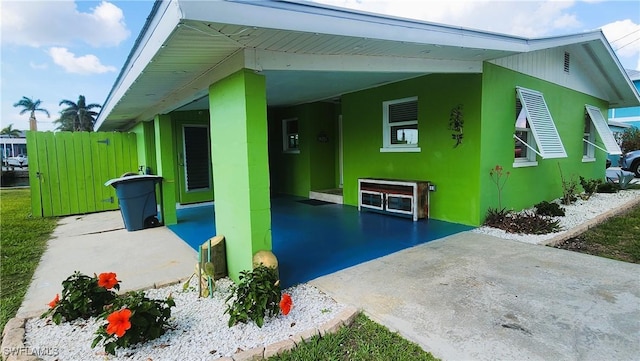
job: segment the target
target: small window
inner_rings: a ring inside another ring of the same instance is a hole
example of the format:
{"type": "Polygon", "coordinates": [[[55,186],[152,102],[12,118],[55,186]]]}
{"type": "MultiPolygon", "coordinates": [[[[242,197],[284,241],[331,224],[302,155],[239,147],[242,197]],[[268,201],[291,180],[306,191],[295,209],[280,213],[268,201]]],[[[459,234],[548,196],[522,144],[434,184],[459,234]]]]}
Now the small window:
{"type": "MultiPolygon", "coordinates": [[[[585,125],[585,130],[588,123],[591,130],[592,137],[590,141],[591,142],[590,146],[593,148],[597,148],[610,154],[622,154],[621,150],[608,125],[608,123],[604,118],[599,108],[589,105],[585,105],[586,114],[585,125]],[[596,145],[595,142],[595,133],[597,132],[600,138],[602,146],[596,145]]],[[[586,137],[585,142],[586,144],[586,137]]]]}
{"type": "Polygon", "coordinates": [[[587,160],[594,159],[595,155],[594,138],[593,128],[589,116],[585,113],[585,118],[583,136],[583,160],[587,160]]]}
{"type": "MultiPolygon", "coordinates": [[[[529,129],[529,133],[534,136],[527,139],[520,137],[514,132],[514,138],[525,144],[522,144],[528,148],[527,152],[532,151],[543,159],[560,158],[566,158],[567,155],[554,123],[553,119],[547,106],[542,93],[533,90],[517,87],[516,90],[516,107],[517,113],[516,126],[516,130],[525,130],[529,129]]],[[[532,155],[528,159],[532,161],[536,158],[532,155]]]]}
{"type": "Polygon", "coordinates": [[[527,119],[526,114],[519,99],[516,99],[516,114],[514,144],[514,155],[515,163],[520,163],[521,166],[524,163],[531,163],[536,161],[536,143],[528,120],[527,119]]]}
{"type": "Polygon", "coordinates": [[[393,152],[410,151],[420,151],[418,144],[418,104],[417,97],[412,97],[401,99],[383,102],[383,147],[381,151],[393,152]]]}
{"type": "Polygon", "coordinates": [[[293,118],[291,119],[284,119],[282,123],[283,133],[283,151],[287,153],[300,153],[299,143],[298,118],[293,118]]]}
{"type": "Polygon", "coordinates": [[[564,72],[569,73],[570,71],[570,53],[566,52],[564,54],[564,72]]]}

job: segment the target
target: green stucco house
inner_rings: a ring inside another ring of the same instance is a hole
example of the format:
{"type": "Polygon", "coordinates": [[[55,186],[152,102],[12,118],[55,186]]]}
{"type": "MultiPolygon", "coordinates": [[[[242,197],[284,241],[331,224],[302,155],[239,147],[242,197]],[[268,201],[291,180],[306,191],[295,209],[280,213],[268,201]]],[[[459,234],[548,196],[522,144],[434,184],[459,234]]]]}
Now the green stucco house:
{"type": "Polygon", "coordinates": [[[176,205],[215,200],[217,233],[226,235],[229,270],[232,277],[251,266],[251,256],[258,250],[271,249],[270,197],[277,192],[305,197],[325,193],[338,194],[339,202],[357,207],[359,178],[387,178],[431,181],[429,218],[471,225],[480,225],[489,207],[497,207],[497,190],[488,173],[498,164],[511,174],[502,194],[502,206],[519,209],[562,195],[559,167],[566,177],[604,178],[606,154],[619,152],[603,116],[609,108],[640,106],[639,95],[601,31],[549,38],[529,39],[347,10],[297,1],[171,1],[157,1],[98,117],[97,128],[102,131],[127,131],[137,133],[139,164],[162,176],[163,216],[166,225],[177,222],[176,205]]]}

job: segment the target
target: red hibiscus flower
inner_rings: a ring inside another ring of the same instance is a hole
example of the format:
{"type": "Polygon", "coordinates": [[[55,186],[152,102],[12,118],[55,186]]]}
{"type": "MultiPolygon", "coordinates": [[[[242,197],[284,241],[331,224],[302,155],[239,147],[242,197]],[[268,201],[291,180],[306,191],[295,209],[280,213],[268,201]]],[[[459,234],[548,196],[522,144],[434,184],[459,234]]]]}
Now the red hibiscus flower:
{"type": "Polygon", "coordinates": [[[116,274],[112,272],[107,272],[109,273],[102,273],[99,275],[98,284],[100,287],[104,287],[106,289],[110,289],[116,286],[119,282],[116,278],[116,274]]]}
{"type": "Polygon", "coordinates": [[[283,294],[280,302],[279,305],[283,315],[287,315],[290,311],[293,303],[290,295],[285,293],[286,294],[283,294]]]}
{"type": "Polygon", "coordinates": [[[49,303],[48,304],[50,308],[55,308],[59,301],[60,301],[59,296],[59,294],[56,294],[56,297],[49,303]]]}
{"type": "Polygon", "coordinates": [[[129,319],[132,313],[129,309],[126,308],[121,310],[111,313],[107,318],[108,323],[106,331],[109,335],[116,334],[118,338],[123,336],[127,330],[131,328],[131,324],[129,319]]]}

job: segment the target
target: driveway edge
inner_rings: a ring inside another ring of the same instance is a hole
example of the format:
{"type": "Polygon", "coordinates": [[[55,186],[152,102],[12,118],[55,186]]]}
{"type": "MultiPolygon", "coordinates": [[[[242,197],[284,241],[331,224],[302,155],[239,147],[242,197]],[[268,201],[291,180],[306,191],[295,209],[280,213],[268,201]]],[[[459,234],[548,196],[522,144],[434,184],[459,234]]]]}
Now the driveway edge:
{"type": "Polygon", "coordinates": [[[567,240],[583,233],[610,218],[616,216],[629,210],[639,204],[640,204],[640,198],[638,198],[630,201],[617,208],[613,209],[601,214],[594,218],[584,223],[570,229],[550,239],[541,242],[540,245],[551,246],[555,246],[567,240]]]}

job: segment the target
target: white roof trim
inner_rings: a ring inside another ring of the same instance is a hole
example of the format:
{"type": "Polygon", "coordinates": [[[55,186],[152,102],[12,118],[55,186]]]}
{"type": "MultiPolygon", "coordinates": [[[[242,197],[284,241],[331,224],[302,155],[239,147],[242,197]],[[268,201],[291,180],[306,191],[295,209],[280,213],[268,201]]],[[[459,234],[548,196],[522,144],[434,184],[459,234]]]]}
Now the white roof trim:
{"type": "Polygon", "coordinates": [[[545,159],[552,158],[566,158],[567,154],[556,128],[543,96],[540,92],[520,87],[516,87],[517,96],[520,100],[525,111],[541,157],[545,159]]]}
{"type": "Polygon", "coordinates": [[[610,154],[622,154],[622,152],[614,137],[599,108],[588,104],[584,106],[595,128],[598,133],[603,144],[606,150],[610,154]]]}

